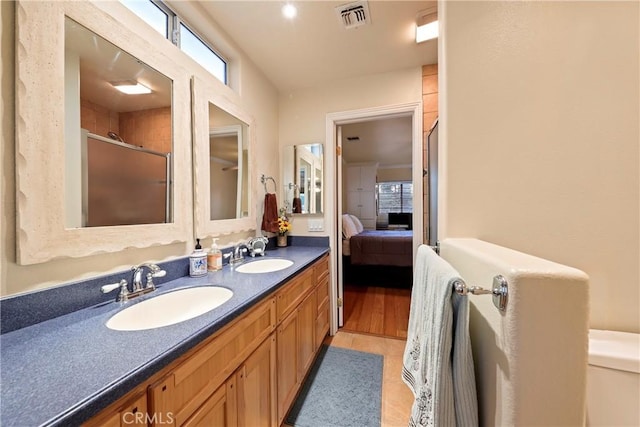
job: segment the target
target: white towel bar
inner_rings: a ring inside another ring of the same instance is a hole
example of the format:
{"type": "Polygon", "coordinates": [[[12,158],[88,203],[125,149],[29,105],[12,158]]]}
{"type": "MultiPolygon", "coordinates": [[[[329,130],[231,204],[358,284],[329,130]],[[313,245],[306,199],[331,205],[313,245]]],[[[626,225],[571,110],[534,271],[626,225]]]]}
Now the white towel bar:
{"type": "Polygon", "coordinates": [[[496,275],[493,279],[493,285],[492,290],[485,289],[477,286],[467,287],[463,280],[454,282],[454,290],[458,295],[467,296],[468,294],[479,295],[489,294],[493,295],[493,303],[499,310],[504,312],[506,309],[508,298],[508,281],[501,275],[496,275]]]}

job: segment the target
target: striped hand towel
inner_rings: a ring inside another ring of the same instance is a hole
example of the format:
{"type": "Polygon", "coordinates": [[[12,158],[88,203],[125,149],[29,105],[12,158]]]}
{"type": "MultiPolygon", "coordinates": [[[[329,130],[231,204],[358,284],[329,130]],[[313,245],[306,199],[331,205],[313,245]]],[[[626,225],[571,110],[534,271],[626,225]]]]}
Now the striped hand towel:
{"type": "Polygon", "coordinates": [[[413,392],[415,399],[412,409],[409,425],[445,427],[452,426],[478,426],[478,419],[474,369],[468,327],[468,301],[466,297],[460,296],[453,292],[454,282],[461,279],[455,269],[426,245],[421,245],[418,250],[415,265],[407,341],[403,361],[403,380],[413,392]]]}

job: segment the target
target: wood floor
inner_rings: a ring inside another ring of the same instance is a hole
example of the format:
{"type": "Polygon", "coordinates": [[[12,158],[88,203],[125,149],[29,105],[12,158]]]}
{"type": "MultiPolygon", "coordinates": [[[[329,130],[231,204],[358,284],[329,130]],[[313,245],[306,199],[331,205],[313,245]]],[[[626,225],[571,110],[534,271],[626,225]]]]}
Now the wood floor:
{"type": "Polygon", "coordinates": [[[346,331],[363,333],[395,338],[406,339],[410,304],[411,290],[406,288],[399,288],[368,286],[344,284],[344,325],[342,329],[346,331]]]}
{"type": "Polygon", "coordinates": [[[414,400],[413,394],[401,378],[403,353],[404,354],[405,341],[395,338],[387,338],[348,332],[340,329],[336,335],[325,339],[325,344],[332,346],[379,354],[384,356],[383,371],[381,427],[407,427],[411,408],[414,400]]]}

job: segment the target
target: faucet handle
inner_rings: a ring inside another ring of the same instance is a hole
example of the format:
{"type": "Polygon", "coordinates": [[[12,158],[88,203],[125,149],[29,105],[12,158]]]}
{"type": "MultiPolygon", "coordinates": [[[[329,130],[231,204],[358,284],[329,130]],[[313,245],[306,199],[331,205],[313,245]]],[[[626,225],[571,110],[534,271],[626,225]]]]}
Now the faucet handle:
{"type": "Polygon", "coordinates": [[[126,281],[127,280],[123,279],[119,282],[106,285],[104,285],[100,288],[101,292],[105,294],[111,292],[116,289],[120,288],[122,286],[122,282],[124,281],[126,285],[126,281]]]}
{"type": "Polygon", "coordinates": [[[101,287],[101,292],[105,294],[111,292],[116,289],[121,289],[115,301],[127,301],[129,294],[127,280],[123,279],[118,283],[109,284],[101,287]]]}
{"type": "Polygon", "coordinates": [[[155,271],[151,273],[150,273],[153,278],[158,278],[166,276],[166,271],[164,270],[157,270],[159,271],[155,271]]]}
{"type": "Polygon", "coordinates": [[[148,288],[153,290],[155,289],[155,285],[153,282],[153,278],[156,278],[163,277],[167,274],[165,270],[158,269],[160,270],[153,270],[146,275],[146,284],[145,288],[148,288]]]}
{"type": "Polygon", "coordinates": [[[121,282],[105,285],[104,284],[101,288],[101,292],[106,294],[107,293],[111,292],[116,289],[122,289],[127,290],[127,279],[123,279],[119,281],[121,282]]]}

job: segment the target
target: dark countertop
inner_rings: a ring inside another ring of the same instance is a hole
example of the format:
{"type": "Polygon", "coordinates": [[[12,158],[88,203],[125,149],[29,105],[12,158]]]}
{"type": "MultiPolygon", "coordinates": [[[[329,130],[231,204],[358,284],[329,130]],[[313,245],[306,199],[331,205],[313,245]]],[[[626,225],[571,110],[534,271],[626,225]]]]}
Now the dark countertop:
{"type": "MultiPolygon", "coordinates": [[[[108,329],[105,324],[110,317],[125,307],[115,301],[97,305],[1,335],[0,340],[1,385],[0,422],[1,426],[77,425],[88,419],[208,337],[277,289],[289,279],[329,251],[326,247],[296,246],[267,251],[265,258],[285,258],[294,261],[294,266],[276,272],[257,274],[239,273],[229,266],[199,278],[184,277],[161,284],[155,292],[129,301],[127,306],[175,289],[197,286],[223,286],[235,292],[231,299],[222,305],[198,317],[173,325],[142,331],[116,331],[108,329]]],[[[248,257],[245,264],[254,260],[248,257]]]]}

